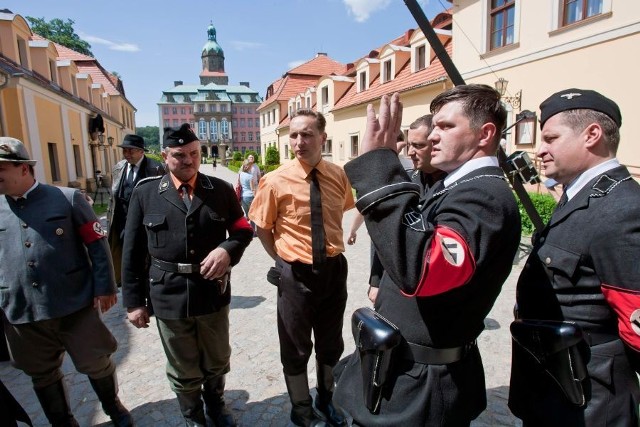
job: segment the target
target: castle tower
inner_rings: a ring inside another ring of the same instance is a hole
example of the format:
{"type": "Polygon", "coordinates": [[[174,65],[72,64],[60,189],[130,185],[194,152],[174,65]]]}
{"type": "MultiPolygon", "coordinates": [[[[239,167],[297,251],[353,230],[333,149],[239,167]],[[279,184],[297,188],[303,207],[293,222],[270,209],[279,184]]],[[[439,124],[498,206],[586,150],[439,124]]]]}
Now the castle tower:
{"type": "Polygon", "coordinates": [[[228,77],[224,70],[224,54],[223,50],[216,40],[216,30],[212,23],[211,23],[207,29],[208,39],[203,48],[201,56],[202,60],[202,70],[200,74],[200,84],[205,85],[213,83],[220,85],[228,85],[228,77]]]}

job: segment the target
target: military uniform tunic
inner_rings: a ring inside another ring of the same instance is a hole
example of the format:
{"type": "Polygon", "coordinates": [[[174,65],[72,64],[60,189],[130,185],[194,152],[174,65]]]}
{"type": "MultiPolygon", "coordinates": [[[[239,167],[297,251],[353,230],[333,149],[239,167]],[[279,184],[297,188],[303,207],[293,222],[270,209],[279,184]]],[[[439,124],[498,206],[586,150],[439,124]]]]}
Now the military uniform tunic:
{"type": "Polygon", "coordinates": [[[360,425],[455,426],[466,425],[486,408],[486,394],[482,362],[477,347],[472,344],[484,328],[484,319],[492,307],[510,271],[520,237],[520,220],[515,199],[496,161],[487,160],[459,178],[453,178],[446,188],[437,186],[424,197],[420,185],[409,181],[393,150],[374,150],[346,164],[345,170],[358,194],[357,207],[364,215],[371,238],[385,271],[375,303],[376,310],[399,328],[404,342],[395,352],[389,385],[383,395],[379,414],[371,414],[364,405],[362,394],[362,376],[357,351],[349,358],[336,386],[334,401],[360,425]],[[469,350],[461,360],[450,364],[428,365],[405,359],[403,353],[407,342],[442,349],[469,345],[469,350]]]}
{"type": "Polygon", "coordinates": [[[129,205],[123,253],[123,298],[125,307],[141,307],[147,305],[147,285],[150,289],[150,301],[157,317],[168,319],[177,319],[210,314],[229,304],[230,300],[230,286],[221,294],[218,286],[214,286],[212,281],[205,279],[197,272],[189,274],[164,271],[152,265],[148,267],[148,256],[170,263],[198,264],[216,247],[224,248],[229,253],[232,265],[237,264],[253,236],[253,231],[245,218],[231,185],[222,180],[198,173],[190,209],[188,211],[169,175],[143,180],[134,190],[129,205]]]}
{"type": "Polygon", "coordinates": [[[549,377],[531,357],[514,347],[509,405],[515,415],[534,425],[557,426],[637,426],[640,391],[632,362],[640,350],[640,328],[632,321],[640,316],[640,186],[631,177],[625,167],[618,166],[599,175],[586,185],[566,204],[555,211],[549,222],[535,239],[533,250],[519,279],[517,290],[518,316],[523,319],[535,319],[577,322],[587,335],[587,341],[591,346],[587,365],[588,377],[582,382],[587,396],[587,406],[578,407],[569,403],[549,377]]]}

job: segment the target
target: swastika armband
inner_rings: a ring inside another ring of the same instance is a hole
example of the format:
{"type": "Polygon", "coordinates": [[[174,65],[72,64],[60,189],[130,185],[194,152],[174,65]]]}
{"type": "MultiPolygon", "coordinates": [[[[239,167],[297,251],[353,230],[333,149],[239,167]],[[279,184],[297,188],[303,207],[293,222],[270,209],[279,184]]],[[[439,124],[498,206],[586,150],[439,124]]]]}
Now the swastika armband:
{"type": "Polygon", "coordinates": [[[455,231],[447,227],[437,226],[423,264],[423,272],[414,294],[408,294],[403,292],[406,296],[425,297],[438,295],[466,284],[472,276],[475,270],[475,261],[464,238],[455,231]]]}
{"type": "Polygon", "coordinates": [[[93,221],[84,224],[80,226],[78,230],[81,237],[85,245],[92,243],[97,240],[106,236],[106,234],[99,221],[93,221]]]}
{"type": "Polygon", "coordinates": [[[233,223],[231,227],[230,232],[245,231],[253,231],[253,230],[250,224],[247,219],[243,216],[241,216],[233,223]]]}
{"type": "Polygon", "coordinates": [[[604,296],[609,305],[613,308],[618,318],[618,326],[620,338],[631,347],[637,351],[640,351],[640,291],[625,289],[602,283],[601,288],[604,296]]]}

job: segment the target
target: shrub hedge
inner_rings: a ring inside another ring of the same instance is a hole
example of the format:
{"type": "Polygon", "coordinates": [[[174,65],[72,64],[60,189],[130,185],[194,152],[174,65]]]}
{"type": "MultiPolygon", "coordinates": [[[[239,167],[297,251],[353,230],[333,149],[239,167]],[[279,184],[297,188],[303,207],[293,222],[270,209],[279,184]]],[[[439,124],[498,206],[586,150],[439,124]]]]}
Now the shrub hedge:
{"type": "MultiPolygon", "coordinates": [[[[556,206],[556,201],[552,196],[547,194],[529,193],[531,199],[534,206],[540,215],[544,224],[548,222],[556,206]]],[[[521,202],[516,196],[517,201],[522,223],[522,234],[527,235],[532,235],[534,231],[534,227],[521,202]]]]}

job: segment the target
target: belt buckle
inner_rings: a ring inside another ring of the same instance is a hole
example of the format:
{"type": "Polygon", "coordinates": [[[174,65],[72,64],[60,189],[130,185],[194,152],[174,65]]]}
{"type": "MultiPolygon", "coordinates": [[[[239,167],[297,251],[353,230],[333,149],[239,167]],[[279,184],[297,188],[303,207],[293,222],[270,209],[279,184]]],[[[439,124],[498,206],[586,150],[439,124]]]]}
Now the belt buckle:
{"type": "Polygon", "coordinates": [[[184,274],[188,274],[193,273],[193,265],[191,264],[182,263],[178,263],[178,272],[184,274]]]}

